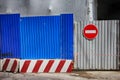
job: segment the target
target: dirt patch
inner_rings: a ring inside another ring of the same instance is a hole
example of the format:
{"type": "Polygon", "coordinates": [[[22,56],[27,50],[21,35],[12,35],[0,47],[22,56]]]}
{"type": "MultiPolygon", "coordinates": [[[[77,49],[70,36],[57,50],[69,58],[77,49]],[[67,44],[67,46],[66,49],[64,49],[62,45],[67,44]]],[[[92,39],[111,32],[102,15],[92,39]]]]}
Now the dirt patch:
{"type": "Polygon", "coordinates": [[[85,78],[92,79],[96,79],[94,75],[92,73],[88,73],[84,71],[81,71],[77,72],[72,72],[76,74],[72,74],[72,76],[76,76],[85,78]]]}

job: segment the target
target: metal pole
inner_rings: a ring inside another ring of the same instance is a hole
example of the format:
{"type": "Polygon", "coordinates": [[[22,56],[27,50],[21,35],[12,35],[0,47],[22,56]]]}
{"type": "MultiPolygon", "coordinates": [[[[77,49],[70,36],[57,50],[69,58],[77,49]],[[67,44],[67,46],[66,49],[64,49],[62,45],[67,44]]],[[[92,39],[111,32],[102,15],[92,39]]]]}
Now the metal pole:
{"type": "Polygon", "coordinates": [[[98,19],[97,18],[97,0],[87,0],[88,6],[88,11],[87,9],[88,14],[88,18],[90,21],[98,19]]]}
{"type": "MultiPolygon", "coordinates": [[[[97,8],[97,0],[87,0],[88,6],[87,4],[88,10],[88,19],[90,22],[88,23],[93,23],[93,21],[97,19],[97,10],[96,12],[97,8]]],[[[89,61],[90,64],[89,65],[91,69],[96,68],[93,66],[95,66],[94,62],[95,64],[94,60],[95,62],[95,56],[96,58],[95,53],[95,48],[94,44],[95,44],[93,40],[91,41],[90,42],[90,54],[89,52],[90,56],[90,63],[89,61]]]]}

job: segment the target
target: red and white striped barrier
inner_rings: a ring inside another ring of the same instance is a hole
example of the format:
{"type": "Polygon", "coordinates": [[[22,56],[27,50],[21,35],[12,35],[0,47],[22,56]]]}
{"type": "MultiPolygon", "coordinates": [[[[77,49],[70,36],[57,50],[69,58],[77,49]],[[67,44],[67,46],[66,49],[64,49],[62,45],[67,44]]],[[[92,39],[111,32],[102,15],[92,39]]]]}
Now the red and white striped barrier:
{"type": "Polygon", "coordinates": [[[56,60],[58,59],[53,60],[49,60],[45,59],[47,60],[20,60],[20,72],[25,73],[32,72],[33,73],[44,72],[48,73],[46,72],[71,72],[72,71],[72,67],[73,65],[72,60],[56,60]]]}
{"type": "Polygon", "coordinates": [[[2,71],[2,59],[0,59],[0,71],[2,71]]]}
{"type": "Polygon", "coordinates": [[[14,72],[14,73],[18,72],[19,64],[19,60],[17,59],[3,59],[3,62],[2,71],[7,71],[14,72]]]}

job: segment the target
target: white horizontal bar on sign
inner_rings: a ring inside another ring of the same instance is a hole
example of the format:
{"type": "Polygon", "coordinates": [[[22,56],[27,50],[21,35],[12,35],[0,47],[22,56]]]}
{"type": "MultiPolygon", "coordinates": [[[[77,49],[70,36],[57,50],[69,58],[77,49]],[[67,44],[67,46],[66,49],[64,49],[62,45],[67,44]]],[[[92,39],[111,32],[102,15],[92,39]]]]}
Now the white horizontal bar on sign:
{"type": "Polygon", "coordinates": [[[85,30],[85,33],[89,34],[90,33],[96,33],[96,30],[85,30]]]}

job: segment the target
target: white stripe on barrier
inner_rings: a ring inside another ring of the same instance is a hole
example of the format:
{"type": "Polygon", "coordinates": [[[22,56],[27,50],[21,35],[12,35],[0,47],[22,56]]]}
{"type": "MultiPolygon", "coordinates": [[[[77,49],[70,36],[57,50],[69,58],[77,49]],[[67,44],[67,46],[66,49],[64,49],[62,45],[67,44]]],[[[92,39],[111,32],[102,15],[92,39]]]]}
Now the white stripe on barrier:
{"type": "Polygon", "coordinates": [[[27,72],[32,72],[32,70],[34,67],[36,63],[36,60],[32,60],[29,65],[29,68],[28,66],[27,72]]]}
{"type": "Polygon", "coordinates": [[[14,62],[13,58],[12,60],[11,58],[6,69],[6,71],[10,71],[14,62]]]}
{"type": "Polygon", "coordinates": [[[49,72],[55,72],[55,71],[59,64],[60,60],[55,60],[55,62],[54,62],[52,67],[51,68],[49,72]]]}
{"type": "Polygon", "coordinates": [[[0,71],[2,71],[2,59],[0,59],[0,71]]]}
{"type": "Polygon", "coordinates": [[[48,63],[49,60],[44,60],[39,70],[39,72],[43,72],[45,68],[48,63]]]}
{"type": "Polygon", "coordinates": [[[67,70],[71,62],[72,61],[66,61],[61,71],[62,72],[67,72],[67,70]]]}

